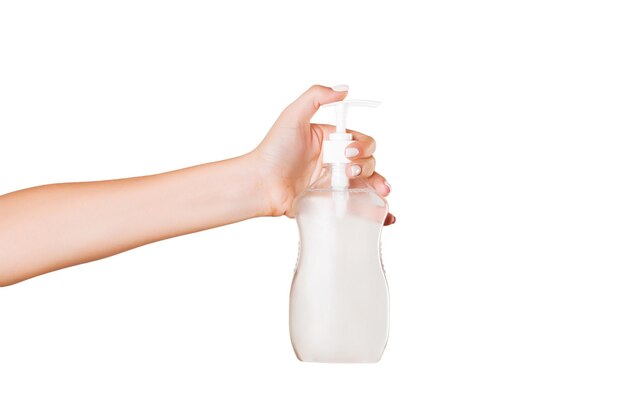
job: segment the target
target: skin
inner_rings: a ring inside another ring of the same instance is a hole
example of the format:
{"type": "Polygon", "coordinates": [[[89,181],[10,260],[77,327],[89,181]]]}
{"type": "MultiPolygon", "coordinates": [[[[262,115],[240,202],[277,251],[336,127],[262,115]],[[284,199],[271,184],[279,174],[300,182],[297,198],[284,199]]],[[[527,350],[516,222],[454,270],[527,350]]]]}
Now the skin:
{"type": "MultiPolygon", "coordinates": [[[[334,130],[333,126],[309,123],[312,117],[321,105],[345,99],[347,92],[314,85],[284,110],[261,143],[250,153],[234,158],[149,176],[92,182],[53,184],[29,188],[0,196],[0,285],[7,286],[52,271],[114,255],[156,241],[221,226],[259,216],[293,216],[292,202],[309,184],[317,179],[321,170],[321,147],[323,139],[334,130]]],[[[361,133],[352,131],[355,141],[348,146],[358,150],[347,170],[348,175],[365,178],[382,197],[389,195],[390,187],[383,177],[375,172],[374,139],[361,133]]],[[[395,223],[395,217],[389,213],[385,225],[395,223]]]]}

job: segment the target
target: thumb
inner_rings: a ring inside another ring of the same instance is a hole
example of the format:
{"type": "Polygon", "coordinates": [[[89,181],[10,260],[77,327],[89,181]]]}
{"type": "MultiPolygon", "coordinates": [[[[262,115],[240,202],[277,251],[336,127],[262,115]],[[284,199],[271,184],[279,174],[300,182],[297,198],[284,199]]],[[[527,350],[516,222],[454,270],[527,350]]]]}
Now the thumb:
{"type": "Polygon", "coordinates": [[[288,107],[287,110],[296,117],[301,120],[309,121],[317,111],[321,105],[343,100],[348,94],[348,85],[338,85],[332,88],[319,85],[314,85],[305,92],[288,107]]]}

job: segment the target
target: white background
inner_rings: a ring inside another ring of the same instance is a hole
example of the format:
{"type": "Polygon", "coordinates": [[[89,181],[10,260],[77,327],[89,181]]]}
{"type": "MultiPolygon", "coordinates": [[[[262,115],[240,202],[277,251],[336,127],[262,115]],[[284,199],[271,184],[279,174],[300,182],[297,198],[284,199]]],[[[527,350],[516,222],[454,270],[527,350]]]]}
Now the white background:
{"type": "MultiPolygon", "coordinates": [[[[0,5],[0,194],[44,183],[106,179],[149,174],[234,156],[253,149],[283,108],[312,83],[351,85],[350,97],[384,100],[380,109],[353,111],[348,125],[378,139],[378,168],[394,187],[389,203],[399,221],[383,231],[383,253],[391,295],[391,334],[382,362],[372,365],[301,364],[293,354],[288,335],[288,297],[299,237],[292,219],[262,218],[150,245],[107,259],[50,274],[0,290],[0,415],[104,415],[485,416],[623,416],[626,412],[626,146],[626,15],[618,1],[317,2],[3,1],[0,5]]],[[[315,120],[331,122],[331,115],[319,114],[315,120]]]]}

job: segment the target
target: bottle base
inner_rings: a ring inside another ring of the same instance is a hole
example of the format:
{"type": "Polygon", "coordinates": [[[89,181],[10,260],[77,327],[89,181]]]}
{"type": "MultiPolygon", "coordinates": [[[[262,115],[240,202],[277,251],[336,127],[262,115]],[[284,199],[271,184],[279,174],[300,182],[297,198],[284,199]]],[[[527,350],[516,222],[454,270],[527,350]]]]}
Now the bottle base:
{"type": "Polygon", "coordinates": [[[365,356],[352,355],[338,356],[316,355],[303,355],[295,351],[296,356],[299,361],[309,363],[324,363],[347,364],[351,363],[355,364],[362,363],[378,363],[382,358],[382,354],[377,356],[365,356]]]}

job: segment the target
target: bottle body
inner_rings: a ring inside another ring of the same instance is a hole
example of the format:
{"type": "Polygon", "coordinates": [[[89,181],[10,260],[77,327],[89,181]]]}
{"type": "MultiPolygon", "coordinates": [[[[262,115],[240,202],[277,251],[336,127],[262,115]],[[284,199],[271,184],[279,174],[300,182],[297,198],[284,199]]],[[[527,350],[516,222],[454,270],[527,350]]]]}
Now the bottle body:
{"type": "Polygon", "coordinates": [[[360,180],[351,180],[346,188],[334,189],[328,185],[328,179],[324,176],[296,200],[296,216],[300,233],[300,251],[290,297],[290,333],[293,347],[299,360],[310,362],[377,362],[382,355],[387,341],[389,322],[388,315],[389,305],[387,284],[380,254],[380,234],[387,211],[387,203],[373,189],[360,180]]]}

